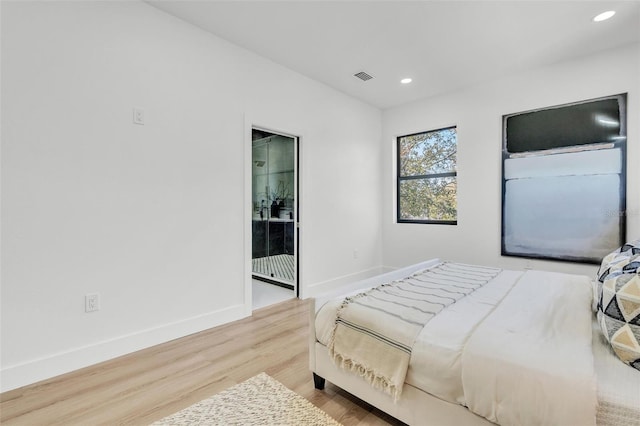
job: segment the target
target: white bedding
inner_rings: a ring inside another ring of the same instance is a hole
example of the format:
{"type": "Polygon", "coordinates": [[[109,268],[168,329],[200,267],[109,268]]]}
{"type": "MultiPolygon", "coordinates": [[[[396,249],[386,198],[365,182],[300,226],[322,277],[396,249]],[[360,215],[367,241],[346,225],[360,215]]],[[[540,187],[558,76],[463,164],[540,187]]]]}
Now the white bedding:
{"type": "Polygon", "coordinates": [[[515,281],[523,273],[518,271],[502,271],[496,278],[465,298],[450,306],[433,319],[423,329],[415,343],[406,382],[442,399],[460,404],[465,405],[464,394],[461,377],[461,354],[468,337],[479,322],[486,317],[505,296],[515,281]]]}
{"type": "MultiPolygon", "coordinates": [[[[470,334],[474,332],[477,324],[492,312],[523,274],[519,271],[503,271],[498,277],[471,295],[444,310],[435,318],[428,323],[418,337],[414,348],[406,382],[426,392],[448,401],[463,405],[468,405],[463,383],[462,351],[468,342],[470,334]]],[[[598,424],[608,424],[607,419],[615,418],[617,423],[621,417],[627,419],[627,424],[640,424],[640,391],[624,393],[631,396],[620,398],[621,389],[615,381],[612,385],[607,371],[604,378],[598,378],[598,397],[600,404],[598,411],[598,424]]],[[[620,367],[627,369],[626,389],[632,388],[639,389],[640,379],[638,372],[619,362],[613,354],[607,352],[608,348],[604,345],[597,351],[594,343],[595,363],[599,373],[603,365],[619,372],[620,367]]],[[[339,300],[332,300],[324,304],[317,314],[315,324],[317,341],[326,345],[329,339],[339,300]]],[[[587,401],[596,399],[593,387],[586,386],[587,392],[583,396],[587,401]]],[[[486,411],[490,417],[495,408],[494,402],[490,402],[486,411]]],[[[593,374],[593,367],[582,373],[583,378],[593,374]]],[[[487,393],[484,384],[477,386],[487,393]]],[[[580,358],[584,360],[588,356],[583,353],[580,358]]],[[[592,418],[592,412],[588,412],[587,417],[592,418]]],[[[534,380],[538,373],[532,373],[534,380]]],[[[583,401],[577,406],[585,406],[583,401]]],[[[533,290],[541,290],[535,286],[533,290]]],[[[536,278],[534,273],[530,278],[536,278]]]]}
{"type": "MultiPolygon", "coordinates": [[[[522,274],[521,271],[507,271],[501,272],[498,276],[478,290],[444,310],[424,327],[415,342],[407,376],[405,382],[447,401],[465,405],[464,393],[461,378],[462,371],[460,362],[463,348],[469,335],[479,322],[486,317],[503,298],[522,274]]],[[[326,346],[330,339],[337,310],[343,298],[328,301],[316,315],[316,336],[318,341],[326,346]]]]}
{"type": "Polygon", "coordinates": [[[343,300],[335,318],[335,324],[328,347],[334,362],[342,368],[356,373],[376,388],[381,389],[397,400],[403,390],[413,347],[417,337],[428,323],[449,306],[453,305],[480,289],[500,273],[501,269],[447,262],[443,262],[430,268],[418,271],[408,277],[378,286],[343,300]]]}
{"type": "Polygon", "coordinates": [[[473,331],[463,351],[462,362],[462,380],[467,407],[473,412],[501,425],[595,425],[597,400],[592,345],[591,312],[591,288],[589,277],[538,271],[527,271],[517,282],[501,304],[473,331]]]}
{"type": "Polygon", "coordinates": [[[597,394],[599,402],[597,414],[597,424],[603,426],[640,426],[640,372],[623,363],[614,353],[610,345],[603,336],[600,326],[594,317],[592,324],[592,332],[594,363],[597,379],[597,394]]]}

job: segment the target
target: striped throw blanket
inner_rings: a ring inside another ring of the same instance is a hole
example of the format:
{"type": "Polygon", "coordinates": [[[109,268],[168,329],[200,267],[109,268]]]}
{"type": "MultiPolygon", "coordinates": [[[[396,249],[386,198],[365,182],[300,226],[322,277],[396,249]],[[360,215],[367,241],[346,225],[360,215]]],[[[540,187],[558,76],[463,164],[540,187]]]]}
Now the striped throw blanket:
{"type": "Polygon", "coordinates": [[[334,329],[329,344],[329,352],[334,362],[342,368],[360,375],[373,386],[391,395],[396,402],[400,396],[408,368],[414,341],[422,329],[438,312],[479,288],[500,273],[499,269],[444,262],[428,269],[421,271],[401,280],[379,286],[344,300],[337,312],[334,329]]]}

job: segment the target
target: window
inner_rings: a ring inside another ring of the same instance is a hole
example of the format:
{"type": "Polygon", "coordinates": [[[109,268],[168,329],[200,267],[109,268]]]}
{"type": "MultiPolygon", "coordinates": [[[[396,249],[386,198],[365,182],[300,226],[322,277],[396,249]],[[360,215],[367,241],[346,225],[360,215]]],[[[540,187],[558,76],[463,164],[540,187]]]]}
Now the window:
{"type": "Polygon", "coordinates": [[[627,94],[619,94],[605,97],[510,114],[503,116],[502,183],[502,255],[600,264],[602,258],[610,252],[610,247],[620,247],[625,241],[626,232],[627,154],[627,94]]]}
{"type": "Polygon", "coordinates": [[[398,160],[397,175],[397,222],[402,223],[420,223],[457,224],[457,202],[456,198],[457,188],[456,156],[457,148],[457,135],[456,126],[409,135],[397,137],[397,156],[398,160]]]}

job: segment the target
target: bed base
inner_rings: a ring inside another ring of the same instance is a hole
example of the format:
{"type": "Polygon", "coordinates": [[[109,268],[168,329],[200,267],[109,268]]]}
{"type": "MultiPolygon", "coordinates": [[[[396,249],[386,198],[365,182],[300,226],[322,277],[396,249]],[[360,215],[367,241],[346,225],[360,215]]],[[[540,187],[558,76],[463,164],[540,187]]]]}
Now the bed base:
{"type": "Polygon", "coordinates": [[[315,389],[319,390],[323,390],[325,386],[325,379],[314,372],[313,375],[314,385],[315,389]]]}

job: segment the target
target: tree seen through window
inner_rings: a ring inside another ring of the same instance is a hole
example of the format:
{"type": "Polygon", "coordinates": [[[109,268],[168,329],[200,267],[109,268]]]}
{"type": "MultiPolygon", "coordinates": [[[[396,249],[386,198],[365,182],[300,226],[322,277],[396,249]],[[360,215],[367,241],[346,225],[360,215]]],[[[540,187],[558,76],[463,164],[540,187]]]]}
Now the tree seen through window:
{"type": "Polygon", "coordinates": [[[457,220],[457,203],[456,199],[457,187],[456,155],[457,149],[457,132],[454,127],[398,137],[398,222],[440,223],[455,224],[457,220]]]}

